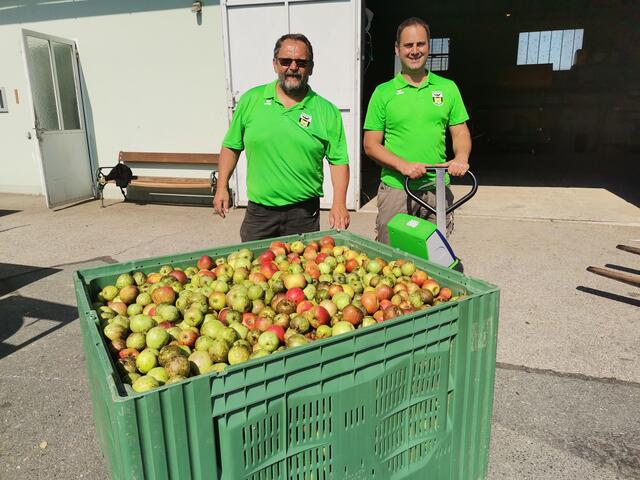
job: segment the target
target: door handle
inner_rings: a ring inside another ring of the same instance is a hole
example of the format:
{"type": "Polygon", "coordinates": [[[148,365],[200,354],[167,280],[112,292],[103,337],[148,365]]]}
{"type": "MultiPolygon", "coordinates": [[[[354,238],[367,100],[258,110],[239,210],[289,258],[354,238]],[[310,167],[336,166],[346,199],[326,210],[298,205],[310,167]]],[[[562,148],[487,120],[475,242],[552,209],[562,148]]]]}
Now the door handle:
{"type": "Polygon", "coordinates": [[[39,141],[43,140],[42,139],[42,134],[47,130],[37,127],[36,125],[35,130],[36,136],[39,141]]]}

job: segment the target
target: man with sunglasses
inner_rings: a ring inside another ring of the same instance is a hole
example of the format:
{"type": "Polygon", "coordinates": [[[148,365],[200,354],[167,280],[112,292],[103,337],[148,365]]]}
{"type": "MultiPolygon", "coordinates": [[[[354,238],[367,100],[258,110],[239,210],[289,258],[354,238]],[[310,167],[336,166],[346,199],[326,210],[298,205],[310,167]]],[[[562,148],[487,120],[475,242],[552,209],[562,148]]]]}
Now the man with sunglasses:
{"type": "MultiPolygon", "coordinates": [[[[447,166],[448,174],[456,176],[464,175],[469,168],[468,160],[471,149],[471,137],[465,121],[469,118],[457,86],[454,82],[424,69],[429,53],[429,26],[421,19],[413,17],[404,21],[397,29],[395,50],[403,69],[394,79],[378,86],[371,97],[364,124],[364,150],[367,155],[382,166],[381,180],[377,195],[378,215],[376,221],[377,242],[389,243],[387,224],[397,213],[408,213],[435,222],[435,216],[413,201],[408,199],[404,189],[405,176],[411,178],[410,188],[421,196],[424,201],[435,208],[435,173],[425,171],[429,165],[440,164],[447,166]],[[447,127],[451,135],[454,158],[446,162],[445,144],[447,127]]],[[[447,214],[447,234],[453,232],[453,213],[447,214]]],[[[453,195],[447,185],[446,198],[449,205],[453,200],[453,195]]],[[[450,178],[446,175],[446,184],[450,178]]]]}
{"type": "Polygon", "coordinates": [[[242,150],[246,150],[247,164],[247,189],[249,201],[240,233],[243,242],[285,235],[316,231],[320,229],[319,214],[319,199],[323,194],[323,159],[328,159],[333,189],[333,201],[329,216],[329,226],[341,231],[349,226],[349,213],[346,207],[346,196],[349,179],[349,164],[344,129],[340,112],[334,105],[314,92],[308,85],[308,79],[313,70],[313,49],[308,39],[303,34],[287,34],[277,40],[274,50],[273,67],[278,79],[273,82],[250,89],[240,99],[220,152],[218,182],[213,204],[215,211],[224,219],[229,207],[228,181],[237,163],[242,150]]]}

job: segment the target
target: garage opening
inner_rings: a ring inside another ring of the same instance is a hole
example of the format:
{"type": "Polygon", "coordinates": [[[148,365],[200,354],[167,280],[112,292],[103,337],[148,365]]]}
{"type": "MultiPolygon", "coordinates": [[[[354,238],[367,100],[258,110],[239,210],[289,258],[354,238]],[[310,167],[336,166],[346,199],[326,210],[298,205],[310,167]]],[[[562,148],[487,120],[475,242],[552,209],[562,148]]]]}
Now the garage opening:
{"type": "MultiPolygon", "coordinates": [[[[457,82],[470,116],[469,126],[473,137],[472,167],[482,185],[587,187],[604,188],[640,206],[639,173],[640,121],[640,32],[637,28],[640,6],[637,1],[602,2],[598,0],[578,0],[559,2],[550,0],[482,2],[463,0],[437,2],[368,0],[363,7],[364,44],[363,121],[370,96],[377,85],[392,78],[397,68],[393,47],[397,25],[410,16],[419,16],[430,24],[432,38],[429,65],[433,71],[457,82]]],[[[375,196],[380,168],[362,153],[362,206],[375,196]]]]}

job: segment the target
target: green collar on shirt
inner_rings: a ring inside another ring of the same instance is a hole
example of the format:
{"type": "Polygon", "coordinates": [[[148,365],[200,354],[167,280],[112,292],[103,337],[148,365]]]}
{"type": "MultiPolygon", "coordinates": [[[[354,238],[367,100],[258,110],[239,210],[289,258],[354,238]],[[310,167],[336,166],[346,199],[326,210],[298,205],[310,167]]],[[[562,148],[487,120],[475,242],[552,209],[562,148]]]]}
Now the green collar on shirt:
{"type": "MultiPolygon", "coordinates": [[[[265,99],[273,99],[279,103],[282,104],[278,98],[277,94],[276,87],[278,80],[272,82],[265,85],[264,92],[263,94],[265,99]]],[[[307,92],[303,100],[296,104],[289,108],[304,108],[310,99],[317,95],[316,94],[309,85],[307,92]]]]}

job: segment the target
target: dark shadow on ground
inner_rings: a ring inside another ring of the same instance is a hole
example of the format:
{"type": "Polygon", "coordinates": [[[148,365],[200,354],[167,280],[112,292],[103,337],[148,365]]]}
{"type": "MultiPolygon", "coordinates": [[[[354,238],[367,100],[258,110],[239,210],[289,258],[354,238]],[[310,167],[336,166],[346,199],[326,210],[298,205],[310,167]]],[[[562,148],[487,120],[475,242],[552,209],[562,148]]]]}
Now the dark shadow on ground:
{"type": "Polygon", "coordinates": [[[0,217],[2,217],[16,213],[18,213],[22,211],[20,210],[8,210],[0,209],[0,217]]]}
{"type": "Polygon", "coordinates": [[[16,295],[0,300],[0,311],[4,313],[0,317],[0,359],[1,359],[53,332],[64,326],[78,317],[77,308],[62,304],[16,295]],[[32,336],[18,344],[10,344],[5,341],[17,333],[26,323],[28,318],[31,324],[40,320],[48,320],[56,322],[53,326],[32,336]]]}
{"type": "Polygon", "coordinates": [[[0,263],[0,296],[3,296],[60,271],[62,270],[58,268],[36,267],[38,266],[3,263],[0,263]]]}
{"type": "Polygon", "coordinates": [[[582,286],[577,286],[576,290],[586,293],[594,295],[611,300],[627,304],[636,307],[640,307],[640,300],[638,300],[620,295],[600,290],[582,286]]]}

